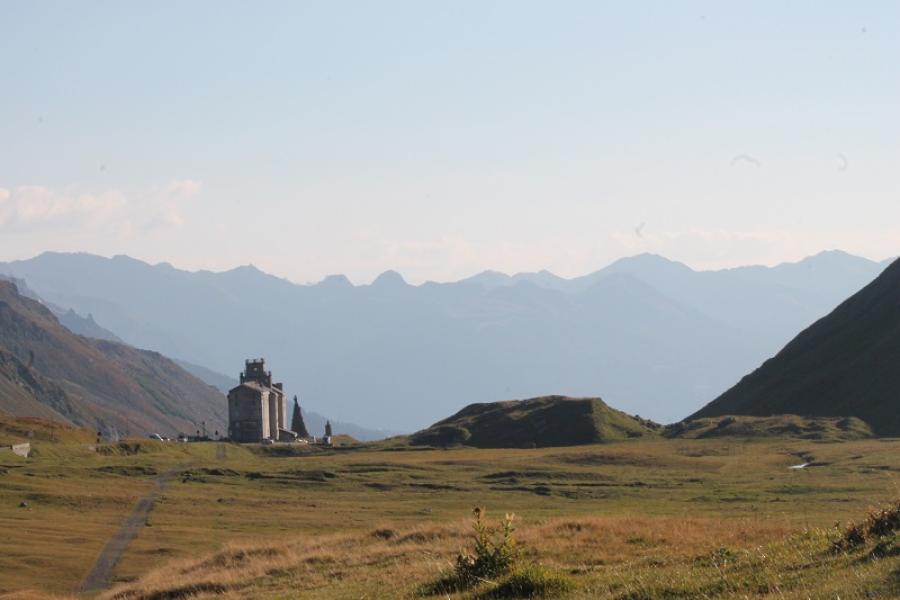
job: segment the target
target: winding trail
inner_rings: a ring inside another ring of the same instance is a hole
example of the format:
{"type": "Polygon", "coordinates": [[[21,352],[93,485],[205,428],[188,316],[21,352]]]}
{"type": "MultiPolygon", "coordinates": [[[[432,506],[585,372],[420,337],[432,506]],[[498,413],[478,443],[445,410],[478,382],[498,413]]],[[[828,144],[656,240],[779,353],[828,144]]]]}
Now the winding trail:
{"type": "Polygon", "coordinates": [[[154,479],[155,487],[144,496],[140,498],[130,513],[121,524],[119,529],[107,543],[96,560],[91,570],[82,583],[79,591],[86,592],[96,592],[106,588],[110,582],[114,569],[128,546],[146,524],[147,518],[155,502],[170,480],[188,466],[183,465],[160,474],[154,479]]]}

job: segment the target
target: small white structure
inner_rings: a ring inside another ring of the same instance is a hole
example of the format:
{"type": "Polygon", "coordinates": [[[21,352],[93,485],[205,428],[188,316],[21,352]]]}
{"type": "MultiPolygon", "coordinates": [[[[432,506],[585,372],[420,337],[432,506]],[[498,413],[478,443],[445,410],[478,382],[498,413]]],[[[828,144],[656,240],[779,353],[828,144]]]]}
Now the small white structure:
{"type": "Polygon", "coordinates": [[[15,454],[24,458],[28,458],[30,454],[31,448],[31,443],[23,443],[21,444],[16,444],[9,446],[4,446],[0,447],[0,450],[10,450],[15,454]]]}

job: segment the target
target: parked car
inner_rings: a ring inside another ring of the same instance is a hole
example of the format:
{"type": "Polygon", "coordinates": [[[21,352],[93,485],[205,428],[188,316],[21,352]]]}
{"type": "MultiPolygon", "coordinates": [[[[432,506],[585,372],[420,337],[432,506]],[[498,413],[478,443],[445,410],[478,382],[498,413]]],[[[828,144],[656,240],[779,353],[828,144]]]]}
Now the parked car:
{"type": "Polygon", "coordinates": [[[164,437],[157,433],[153,433],[148,436],[150,440],[151,439],[159,441],[168,441],[164,437]]]}

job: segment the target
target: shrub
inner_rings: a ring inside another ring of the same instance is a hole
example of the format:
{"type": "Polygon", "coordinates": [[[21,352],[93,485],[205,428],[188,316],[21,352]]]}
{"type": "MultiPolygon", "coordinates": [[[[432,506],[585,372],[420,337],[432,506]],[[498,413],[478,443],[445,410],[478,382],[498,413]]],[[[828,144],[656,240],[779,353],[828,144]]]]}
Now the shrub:
{"type": "Polygon", "coordinates": [[[900,531],[900,500],[888,508],[872,511],[862,523],[852,524],[846,529],[840,539],[833,543],[833,549],[838,552],[852,550],[864,545],[868,542],[874,542],[883,550],[887,549],[894,544],[894,538],[900,531]]]}
{"type": "Polygon", "coordinates": [[[570,591],[574,588],[571,579],[559,573],[541,565],[531,565],[515,570],[499,582],[496,586],[477,596],[478,599],[536,598],[551,598],[570,591]]]}
{"type": "Polygon", "coordinates": [[[486,589],[476,595],[474,599],[505,598],[549,598],[574,588],[570,579],[541,565],[520,565],[518,551],[514,535],[514,515],[508,513],[500,524],[492,525],[487,521],[484,509],[476,507],[473,512],[473,547],[471,551],[463,550],[457,556],[453,570],[443,573],[439,579],[421,588],[420,593],[424,595],[443,595],[470,589],[486,583],[486,589]]]}
{"type": "Polygon", "coordinates": [[[462,551],[457,557],[455,567],[455,575],[464,588],[470,587],[484,581],[490,581],[508,573],[512,570],[517,556],[516,542],[513,536],[514,528],[514,515],[507,513],[501,526],[492,526],[487,522],[484,509],[476,507],[473,512],[474,552],[462,551]]]}
{"type": "Polygon", "coordinates": [[[439,579],[423,587],[419,592],[424,595],[446,594],[468,589],[476,586],[483,582],[491,582],[513,570],[517,557],[516,543],[513,536],[514,528],[514,515],[507,514],[502,524],[492,526],[487,522],[484,509],[477,507],[473,511],[473,539],[474,547],[472,552],[461,550],[457,557],[452,571],[443,573],[439,579]]]}

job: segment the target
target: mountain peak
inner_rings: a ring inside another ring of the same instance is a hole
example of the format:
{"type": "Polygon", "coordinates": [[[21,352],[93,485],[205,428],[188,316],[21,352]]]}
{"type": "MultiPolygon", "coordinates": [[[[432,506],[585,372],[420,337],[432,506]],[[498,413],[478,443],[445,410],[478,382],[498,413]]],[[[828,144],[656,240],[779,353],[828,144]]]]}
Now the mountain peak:
{"type": "Polygon", "coordinates": [[[828,261],[833,263],[842,262],[870,262],[868,259],[856,256],[839,249],[832,249],[823,251],[803,259],[799,263],[816,263],[828,261]]]}
{"type": "Polygon", "coordinates": [[[251,279],[259,277],[275,277],[265,273],[251,263],[239,266],[223,272],[221,274],[222,276],[231,277],[235,277],[239,279],[245,279],[249,278],[251,279]]]}
{"type": "Polygon", "coordinates": [[[354,287],[351,281],[343,274],[334,274],[327,276],[318,283],[317,285],[334,289],[343,288],[350,288],[354,287]]]}
{"type": "Polygon", "coordinates": [[[371,284],[374,287],[380,287],[384,288],[389,287],[404,287],[408,285],[400,273],[393,270],[387,270],[378,276],[371,284]]]}
{"type": "Polygon", "coordinates": [[[490,288],[506,285],[510,283],[512,278],[508,274],[493,270],[486,270],[458,281],[461,283],[475,284],[490,288]]]}
{"type": "Polygon", "coordinates": [[[145,266],[149,264],[137,259],[132,257],[125,254],[118,254],[113,256],[110,260],[121,263],[131,264],[145,266]]]}
{"type": "Polygon", "coordinates": [[[658,254],[652,253],[641,253],[629,257],[625,257],[617,260],[608,266],[607,269],[615,269],[624,267],[633,268],[676,268],[684,270],[693,270],[683,263],[669,259],[658,254]]]}

